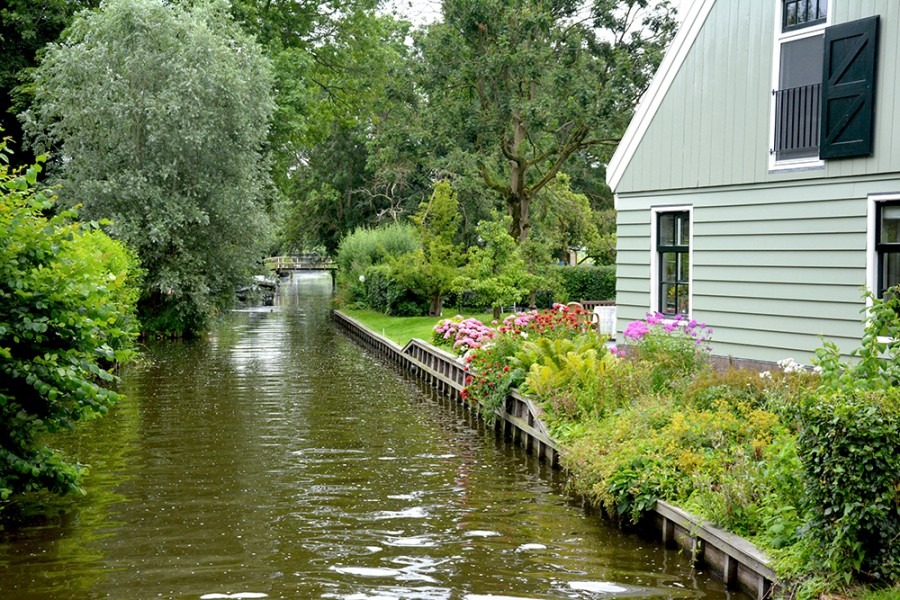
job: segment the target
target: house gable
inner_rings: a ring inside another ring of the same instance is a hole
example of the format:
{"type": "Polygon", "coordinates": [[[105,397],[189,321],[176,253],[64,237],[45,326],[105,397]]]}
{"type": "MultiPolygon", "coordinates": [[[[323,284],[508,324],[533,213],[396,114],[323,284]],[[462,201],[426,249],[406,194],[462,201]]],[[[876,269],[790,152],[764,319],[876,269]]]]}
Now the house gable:
{"type": "Polygon", "coordinates": [[[892,140],[900,138],[900,78],[897,74],[900,57],[900,37],[887,32],[896,32],[900,23],[900,2],[884,0],[865,3],[843,0],[830,0],[829,25],[880,15],[883,34],[878,44],[878,71],[882,73],[875,85],[875,126],[871,156],[824,161],[807,170],[773,169],[770,154],[773,142],[773,66],[776,31],[780,17],[777,0],[699,0],[692,6],[684,25],[638,109],[634,119],[608,167],[607,181],[619,197],[636,193],[683,190],[719,186],[746,185],[872,174],[900,172],[900,161],[892,140]]]}

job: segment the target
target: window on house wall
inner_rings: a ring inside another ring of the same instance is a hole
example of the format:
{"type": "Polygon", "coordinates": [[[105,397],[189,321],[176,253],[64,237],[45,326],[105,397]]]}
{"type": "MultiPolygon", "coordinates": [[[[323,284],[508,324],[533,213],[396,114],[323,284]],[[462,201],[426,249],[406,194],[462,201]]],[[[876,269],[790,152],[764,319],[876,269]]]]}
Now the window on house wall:
{"type": "Polygon", "coordinates": [[[882,299],[887,290],[900,284],[900,200],[886,202],[877,203],[876,242],[875,246],[877,266],[876,296],[882,299]]]}
{"type": "Polygon", "coordinates": [[[657,224],[656,247],[658,266],[658,311],[665,315],[690,314],[690,213],[687,211],[657,212],[657,224]]]}
{"type": "Polygon", "coordinates": [[[780,7],[773,76],[773,132],[771,153],[775,161],[769,164],[775,168],[817,166],[824,160],[872,155],[873,150],[875,83],[879,19],[878,15],[827,27],[829,0],[777,0],[780,7]]]}
{"type": "Polygon", "coordinates": [[[824,22],[827,17],[827,0],[784,0],[782,8],[782,26],[783,30],[791,30],[815,25],[824,22]]]}
{"type": "Polygon", "coordinates": [[[777,86],[774,91],[775,101],[775,115],[774,152],[776,161],[804,160],[818,160],[820,132],[820,116],[824,45],[824,26],[827,16],[827,0],[782,0],[781,30],[778,34],[778,65],[777,86]]]}

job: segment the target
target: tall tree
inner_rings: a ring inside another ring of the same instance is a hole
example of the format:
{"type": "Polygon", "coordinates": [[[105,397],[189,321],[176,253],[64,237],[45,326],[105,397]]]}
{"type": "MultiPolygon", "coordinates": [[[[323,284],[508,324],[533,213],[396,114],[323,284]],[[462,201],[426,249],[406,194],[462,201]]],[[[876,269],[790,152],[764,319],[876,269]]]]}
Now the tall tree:
{"type": "Polygon", "coordinates": [[[574,154],[590,149],[601,165],[606,162],[630,119],[634,105],[647,85],[676,26],[668,0],[595,0],[589,7],[576,0],[444,0],[444,22],[432,26],[420,45],[427,68],[426,91],[432,106],[433,131],[447,137],[477,157],[484,184],[501,196],[511,219],[511,234],[521,242],[527,237],[531,227],[530,208],[534,196],[550,183],[574,154]]]}
{"type": "Polygon", "coordinates": [[[453,286],[463,260],[463,254],[456,240],[460,221],[459,204],[454,191],[448,181],[439,181],[434,186],[434,192],[427,201],[421,204],[418,211],[412,217],[421,246],[416,250],[400,257],[393,261],[392,265],[396,279],[430,299],[429,315],[440,316],[443,306],[443,297],[453,290],[453,286]]]}
{"type": "Polygon", "coordinates": [[[199,1],[189,8],[160,0],[108,0],[98,12],[82,13],[72,24],[64,41],[50,46],[34,77],[36,86],[35,106],[25,114],[25,127],[36,150],[51,150],[57,158],[55,174],[63,204],[83,203],[85,218],[111,218],[110,232],[135,248],[147,273],[140,304],[145,328],[173,333],[188,333],[202,328],[208,315],[231,296],[234,286],[245,279],[260,257],[269,226],[262,206],[269,182],[263,149],[273,108],[271,69],[259,46],[234,24],[225,0],[199,1]]]}
{"type": "MultiPolygon", "coordinates": [[[[0,127],[10,138],[10,143],[24,139],[21,127],[16,115],[30,106],[32,89],[29,83],[28,71],[37,64],[39,52],[48,44],[57,40],[60,34],[79,10],[98,6],[100,0],[5,0],[0,8],[0,127]]],[[[27,165],[33,162],[34,157],[19,149],[17,153],[9,157],[12,165],[27,165]]]]}
{"type": "Polygon", "coordinates": [[[273,153],[273,177],[279,193],[281,222],[280,245],[285,251],[320,246],[333,253],[343,235],[356,227],[405,218],[427,194],[430,184],[416,164],[407,161],[402,139],[374,145],[386,121],[400,122],[416,114],[408,108],[415,97],[408,79],[410,46],[406,43],[410,24],[376,11],[380,0],[339,0],[323,3],[301,0],[233,0],[233,11],[240,22],[264,44],[273,61],[276,76],[277,106],[269,143],[273,153]]]}

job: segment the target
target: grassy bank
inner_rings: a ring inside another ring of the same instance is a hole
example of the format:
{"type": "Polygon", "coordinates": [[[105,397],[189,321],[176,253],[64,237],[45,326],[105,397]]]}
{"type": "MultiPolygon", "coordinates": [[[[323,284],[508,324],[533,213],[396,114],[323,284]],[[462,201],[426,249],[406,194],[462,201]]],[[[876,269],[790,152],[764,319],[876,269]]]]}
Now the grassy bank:
{"type": "MultiPolygon", "coordinates": [[[[431,341],[434,325],[440,321],[441,317],[394,317],[372,310],[350,310],[340,309],[343,313],[361,322],[368,327],[402,346],[412,339],[417,338],[427,341],[431,341]]],[[[490,323],[492,316],[487,313],[472,313],[466,312],[461,316],[476,318],[486,323],[490,323]]]]}

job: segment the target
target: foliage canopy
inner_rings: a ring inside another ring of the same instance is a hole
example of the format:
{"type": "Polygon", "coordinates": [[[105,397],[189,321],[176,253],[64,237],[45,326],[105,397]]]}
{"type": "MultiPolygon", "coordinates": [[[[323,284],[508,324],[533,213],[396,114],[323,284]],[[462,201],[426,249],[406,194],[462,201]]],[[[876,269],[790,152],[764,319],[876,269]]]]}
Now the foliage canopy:
{"type": "Polygon", "coordinates": [[[208,315],[250,274],[267,241],[268,222],[263,206],[269,180],[263,146],[273,108],[271,67],[258,45],[236,27],[223,0],[196,2],[190,8],[157,0],[108,0],[97,12],[82,13],[74,20],[64,40],[50,46],[34,77],[36,87],[34,107],[25,114],[25,128],[36,150],[54,152],[53,180],[60,184],[60,202],[67,207],[83,201],[82,215],[90,219],[109,218],[109,233],[133,246],[147,272],[139,305],[147,328],[176,334],[201,329],[208,315]]]}

